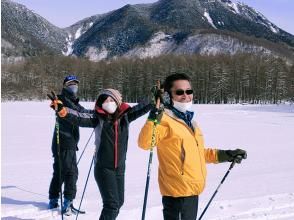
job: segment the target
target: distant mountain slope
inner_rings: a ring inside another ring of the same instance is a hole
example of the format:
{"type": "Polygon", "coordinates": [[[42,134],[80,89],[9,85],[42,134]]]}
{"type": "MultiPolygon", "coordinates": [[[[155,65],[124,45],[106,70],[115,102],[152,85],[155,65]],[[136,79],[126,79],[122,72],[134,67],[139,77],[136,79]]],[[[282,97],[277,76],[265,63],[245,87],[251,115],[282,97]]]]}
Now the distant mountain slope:
{"type": "Polygon", "coordinates": [[[288,54],[293,52],[294,40],[294,36],[282,30],[269,21],[261,14],[245,4],[238,3],[234,3],[228,0],[161,0],[153,4],[127,5],[122,8],[112,12],[105,16],[92,25],[72,46],[74,55],[79,56],[83,56],[95,61],[108,58],[120,56],[134,57],[132,56],[142,57],[142,51],[147,50],[146,56],[155,56],[168,53],[206,53],[210,54],[221,53],[254,52],[264,52],[268,53],[273,49],[257,43],[258,39],[264,39],[274,43],[278,43],[276,47],[280,47],[280,51],[285,51],[289,49],[288,54]],[[204,40],[202,35],[199,39],[197,32],[201,32],[204,30],[213,30],[214,34],[211,36],[207,33],[204,40]],[[243,42],[242,38],[247,38],[251,37],[250,44],[243,42]],[[192,45],[198,44],[197,49],[189,48],[188,43],[192,45]],[[231,46],[232,41],[234,45],[239,44],[236,48],[227,48],[231,46]],[[215,39],[217,36],[218,41],[209,41],[215,39]],[[222,36],[225,30],[227,36],[222,36]],[[233,33],[238,33],[239,38],[233,33]],[[184,48],[181,43],[185,44],[184,48]],[[231,35],[230,39],[227,35],[231,35]]]}
{"type": "Polygon", "coordinates": [[[53,25],[39,15],[28,9],[24,6],[20,4],[13,2],[9,0],[1,0],[1,20],[2,24],[1,28],[2,56],[21,56],[25,57],[28,56],[32,56],[44,53],[55,53],[60,54],[65,45],[67,35],[65,31],[53,25]]]}
{"type": "Polygon", "coordinates": [[[226,54],[247,53],[260,53],[271,54],[292,59],[294,55],[294,36],[282,30],[254,9],[242,3],[234,3],[229,0],[163,0],[150,4],[127,5],[119,9],[100,15],[95,15],[77,22],[69,27],[62,29],[56,27],[24,6],[8,0],[1,1],[2,9],[2,57],[32,56],[44,53],[53,53],[87,58],[93,61],[123,57],[152,57],[167,54],[206,54],[211,55],[222,53],[226,54]]]}

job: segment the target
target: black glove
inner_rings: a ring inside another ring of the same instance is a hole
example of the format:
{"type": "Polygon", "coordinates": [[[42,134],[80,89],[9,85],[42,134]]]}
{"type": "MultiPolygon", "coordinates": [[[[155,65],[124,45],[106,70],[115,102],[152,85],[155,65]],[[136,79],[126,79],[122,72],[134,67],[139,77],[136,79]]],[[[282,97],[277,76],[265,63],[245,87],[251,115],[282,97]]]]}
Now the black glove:
{"type": "Polygon", "coordinates": [[[153,107],[150,112],[148,118],[148,120],[152,121],[157,124],[159,124],[161,120],[163,113],[163,109],[158,109],[155,107],[153,107]]]}
{"type": "Polygon", "coordinates": [[[246,159],[247,157],[247,152],[245,150],[239,149],[235,149],[237,150],[218,150],[218,160],[220,163],[225,162],[231,162],[235,161],[237,163],[241,163],[242,159],[246,159]]]}

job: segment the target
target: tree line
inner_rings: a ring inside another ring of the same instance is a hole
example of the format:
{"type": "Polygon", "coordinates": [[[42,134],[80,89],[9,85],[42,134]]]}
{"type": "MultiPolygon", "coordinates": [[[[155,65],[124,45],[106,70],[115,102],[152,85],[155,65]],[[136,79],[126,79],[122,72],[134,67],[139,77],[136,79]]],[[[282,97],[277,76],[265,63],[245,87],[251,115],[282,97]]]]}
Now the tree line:
{"type": "Polygon", "coordinates": [[[191,77],[193,87],[194,91],[195,103],[278,103],[286,101],[294,102],[294,66],[279,58],[271,56],[246,54],[238,54],[233,56],[227,55],[206,56],[196,55],[183,55],[179,56],[171,55],[167,55],[154,58],[138,59],[127,59],[121,58],[110,61],[92,62],[88,60],[79,58],[59,56],[42,56],[30,58],[21,63],[9,64],[2,64],[2,79],[1,83],[3,100],[42,100],[46,99],[46,94],[52,90],[59,92],[62,87],[62,83],[65,76],[70,73],[76,74],[80,78],[79,97],[83,100],[90,101],[94,101],[102,88],[113,88],[118,89],[122,94],[125,102],[137,102],[141,99],[150,95],[150,89],[158,79],[163,82],[165,77],[173,73],[184,73],[191,77]]]}

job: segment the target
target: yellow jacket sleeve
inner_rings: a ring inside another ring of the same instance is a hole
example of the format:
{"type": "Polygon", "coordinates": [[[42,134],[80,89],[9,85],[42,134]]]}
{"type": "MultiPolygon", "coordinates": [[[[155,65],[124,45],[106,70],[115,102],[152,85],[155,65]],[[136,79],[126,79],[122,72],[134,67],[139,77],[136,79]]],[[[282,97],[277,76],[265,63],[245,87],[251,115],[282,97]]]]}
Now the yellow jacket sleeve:
{"type": "MultiPolygon", "coordinates": [[[[139,147],[144,149],[146,150],[151,149],[152,134],[153,132],[154,122],[150,121],[147,120],[147,121],[141,130],[139,135],[138,142],[139,147]]],[[[156,129],[155,136],[155,146],[157,146],[160,141],[166,134],[166,129],[167,128],[160,124],[157,124],[155,128],[156,129]]]]}
{"type": "Polygon", "coordinates": [[[204,151],[205,159],[206,163],[218,163],[217,150],[218,149],[205,148],[204,151]]]}

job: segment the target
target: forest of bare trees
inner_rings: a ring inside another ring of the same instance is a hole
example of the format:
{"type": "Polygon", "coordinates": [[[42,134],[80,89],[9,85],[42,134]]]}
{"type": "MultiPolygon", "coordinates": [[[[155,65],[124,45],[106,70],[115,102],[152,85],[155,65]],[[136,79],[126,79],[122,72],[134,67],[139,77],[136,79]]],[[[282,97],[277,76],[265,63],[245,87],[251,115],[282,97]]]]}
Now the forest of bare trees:
{"type": "Polygon", "coordinates": [[[191,77],[193,88],[195,92],[195,103],[280,103],[286,101],[294,102],[294,66],[286,63],[284,60],[270,56],[243,54],[231,56],[222,55],[214,56],[202,56],[198,55],[188,56],[171,56],[171,55],[145,59],[125,59],[121,58],[110,62],[106,61],[97,62],[97,63],[82,59],[59,56],[51,56],[35,57],[21,63],[6,65],[2,65],[2,100],[31,100],[35,99],[40,100],[46,99],[46,94],[52,90],[59,92],[61,89],[64,76],[70,73],[77,74],[81,82],[80,85],[79,95],[82,100],[95,100],[99,92],[103,88],[117,88],[123,95],[124,101],[131,102],[136,102],[143,97],[150,95],[150,89],[158,79],[163,81],[166,76],[173,73],[185,73],[191,77]]]}

